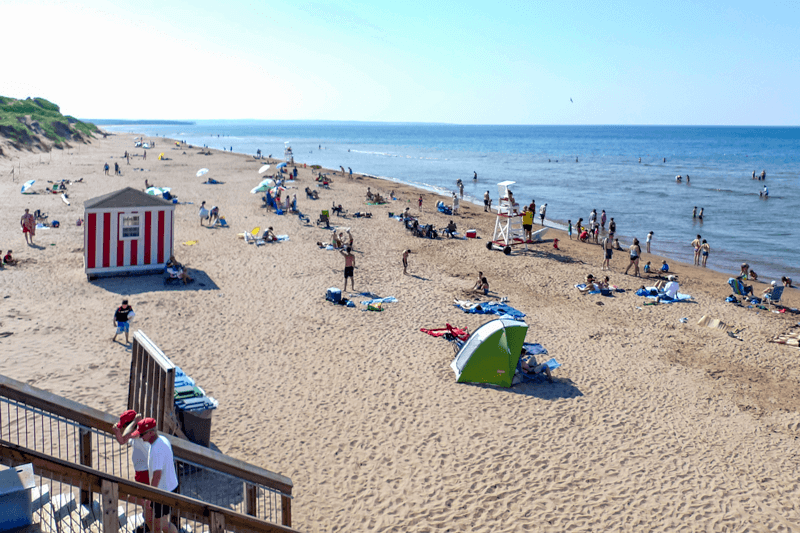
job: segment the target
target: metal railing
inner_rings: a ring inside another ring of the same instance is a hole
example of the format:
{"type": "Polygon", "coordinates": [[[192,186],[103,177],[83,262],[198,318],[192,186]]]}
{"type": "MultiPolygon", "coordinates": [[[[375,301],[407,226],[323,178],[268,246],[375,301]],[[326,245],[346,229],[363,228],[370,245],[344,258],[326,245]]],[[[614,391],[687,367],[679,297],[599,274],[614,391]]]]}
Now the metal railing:
{"type": "Polygon", "coordinates": [[[35,521],[43,532],[61,532],[98,531],[102,529],[103,533],[133,533],[144,522],[142,505],[144,501],[168,505],[172,508],[171,520],[182,533],[291,533],[297,530],[268,522],[211,504],[161,490],[66,461],[0,439],[0,462],[10,466],[32,464],[36,483],[33,496],[35,521]],[[77,496],[85,493],[96,494],[100,496],[85,503],[78,503],[77,496]]]}
{"type": "MultiPolygon", "coordinates": [[[[94,469],[101,473],[132,481],[134,477],[129,446],[119,444],[110,431],[117,418],[113,416],[43,391],[4,376],[0,376],[0,439],[17,446],[43,454],[53,459],[94,469]]],[[[287,478],[172,436],[163,435],[171,441],[182,494],[227,509],[290,527],[292,481],[287,478]]],[[[93,499],[91,491],[84,488],[80,491],[79,502],[87,505],[93,499]]]]}

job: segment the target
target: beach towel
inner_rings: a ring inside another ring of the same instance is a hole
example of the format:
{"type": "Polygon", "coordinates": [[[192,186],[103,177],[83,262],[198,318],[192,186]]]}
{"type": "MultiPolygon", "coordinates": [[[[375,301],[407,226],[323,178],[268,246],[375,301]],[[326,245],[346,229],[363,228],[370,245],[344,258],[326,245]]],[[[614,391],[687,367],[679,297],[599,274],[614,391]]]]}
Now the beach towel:
{"type": "Polygon", "coordinates": [[[395,297],[386,297],[384,298],[375,298],[368,300],[361,301],[361,305],[372,305],[386,303],[393,303],[398,301],[395,297]]]}
{"type": "Polygon", "coordinates": [[[276,242],[284,242],[289,240],[289,236],[287,235],[277,235],[276,238],[277,239],[276,242]]]}
{"type": "Polygon", "coordinates": [[[649,293],[646,297],[650,299],[660,299],[660,303],[665,304],[669,303],[684,302],[691,300],[691,296],[687,294],[679,293],[676,294],[675,298],[670,298],[666,296],[663,292],[659,292],[655,287],[646,287],[645,290],[649,293]],[[653,295],[653,291],[656,291],[657,295],[653,295]]]}
{"type": "MultiPolygon", "coordinates": [[[[607,289],[602,289],[589,291],[588,294],[600,294],[604,296],[612,297],[614,292],[624,292],[624,289],[620,289],[614,286],[607,289]]],[[[576,284],[574,288],[580,289],[584,289],[586,286],[586,284],[576,284]]]]}
{"type": "Polygon", "coordinates": [[[475,303],[464,301],[455,300],[454,305],[465,312],[475,314],[492,314],[499,315],[503,318],[518,320],[522,320],[526,315],[522,312],[504,303],[493,302],[475,303]]]}

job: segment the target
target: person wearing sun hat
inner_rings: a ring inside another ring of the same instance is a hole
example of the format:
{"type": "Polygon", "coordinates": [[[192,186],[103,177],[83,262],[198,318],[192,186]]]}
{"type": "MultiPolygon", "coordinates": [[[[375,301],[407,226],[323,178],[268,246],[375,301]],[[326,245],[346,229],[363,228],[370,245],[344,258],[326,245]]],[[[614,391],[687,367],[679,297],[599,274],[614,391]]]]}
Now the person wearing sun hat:
{"type": "MultiPolygon", "coordinates": [[[[150,445],[148,460],[148,467],[151,486],[170,492],[177,492],[179,482],[175,471],[173,451],[170,442],[166,437],[158,435],[156,428],[157,424],[156,420],[152,418],[144,418],[138,422],[136,431],[132,433],[132,437],[139,437],[150,445]]],[[[168,505],[152,502],[153,520],[151,530],[156,533],[178,533],[177,528],[168,520],[171,510],[168,505]]]]}

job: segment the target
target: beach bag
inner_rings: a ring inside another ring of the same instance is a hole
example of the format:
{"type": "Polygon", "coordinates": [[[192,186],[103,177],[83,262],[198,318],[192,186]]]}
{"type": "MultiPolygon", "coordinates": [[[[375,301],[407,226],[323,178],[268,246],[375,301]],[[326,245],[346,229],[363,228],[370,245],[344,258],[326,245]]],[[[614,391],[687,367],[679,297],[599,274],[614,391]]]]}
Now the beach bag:
{"type": "Polygon", "coordinates": [[[51,224],[52,227],[54,228],[58,228],[60,225],[59,221],[55,220],[53,220],[51,224]]]}
{"type": "Polygon", "coordinates": [[[326,296],[326,300],[330,301],[336,304],[340,304],[342,296],[340,289],[332,287],[332,288],[327,289],[326,296]]]}

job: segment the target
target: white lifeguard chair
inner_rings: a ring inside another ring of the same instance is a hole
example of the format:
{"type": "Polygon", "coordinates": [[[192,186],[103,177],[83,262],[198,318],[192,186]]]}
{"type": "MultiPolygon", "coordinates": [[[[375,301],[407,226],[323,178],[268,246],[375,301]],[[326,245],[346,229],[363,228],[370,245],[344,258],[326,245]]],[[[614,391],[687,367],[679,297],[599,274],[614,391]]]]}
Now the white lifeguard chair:
{"type": "Polygon", "coordinates": [[[516,183],[512,181],[505,181],[497,184],[498,189],[499,201],[497,207],[497,215],[493,238],[487,244],[487,249],[492,250],[496,246],[502,249],[505,255],[509,255],[511,251],[511,247],[517,245],[523,245],[527,251],[527,243],[524,239],[522,223],[522,214],[518,205],[509,192],[509,187],[516,183]]]}
{"type": "Polygon", "coordinates": [[[294,164],[293,154],[291,146],[289,145],[289,141],[285,141],[284,144],[285,145],[284,152],[284,160],[285,160],[287,164],[294,164]]]}

